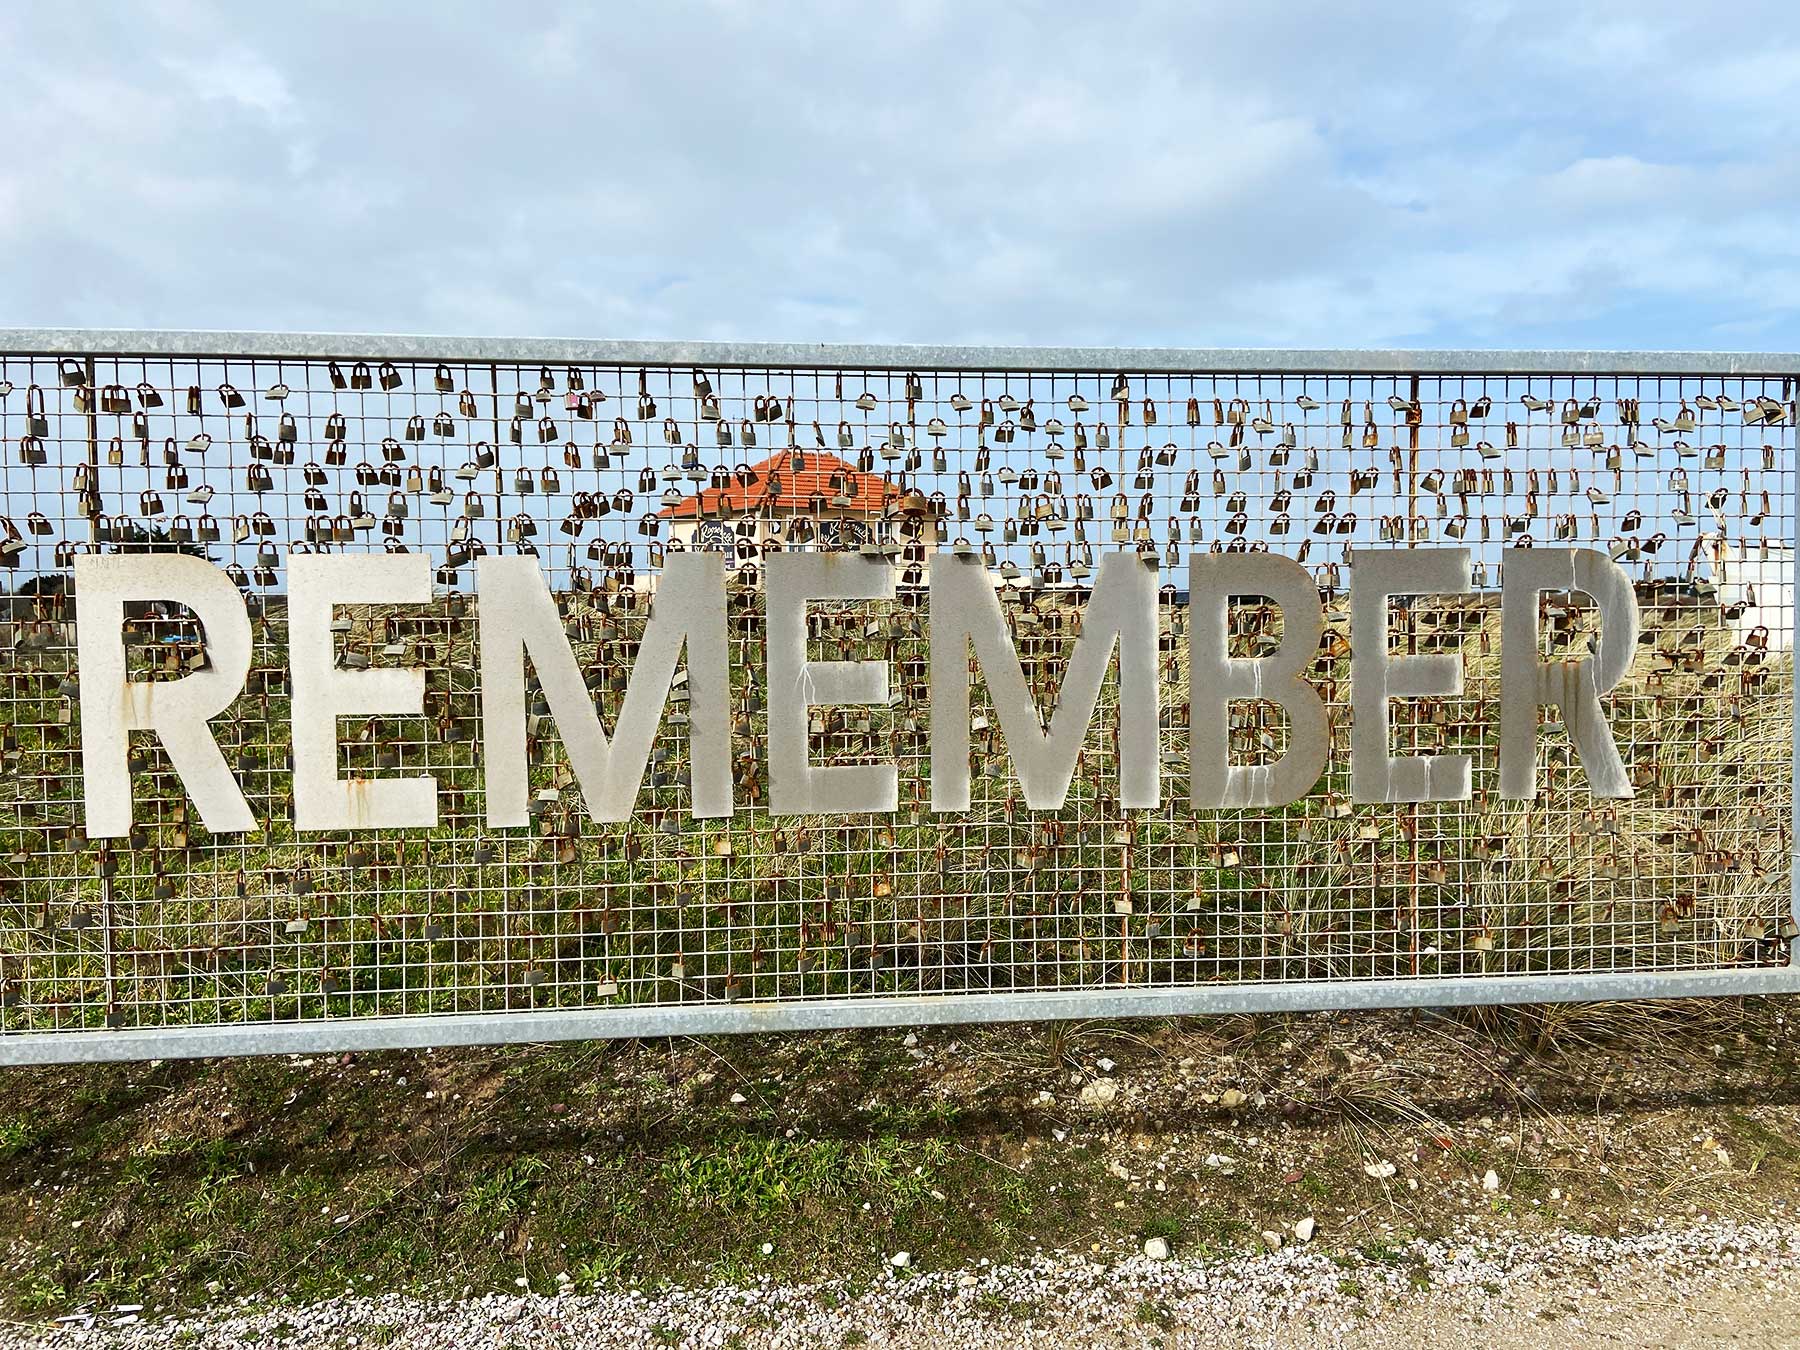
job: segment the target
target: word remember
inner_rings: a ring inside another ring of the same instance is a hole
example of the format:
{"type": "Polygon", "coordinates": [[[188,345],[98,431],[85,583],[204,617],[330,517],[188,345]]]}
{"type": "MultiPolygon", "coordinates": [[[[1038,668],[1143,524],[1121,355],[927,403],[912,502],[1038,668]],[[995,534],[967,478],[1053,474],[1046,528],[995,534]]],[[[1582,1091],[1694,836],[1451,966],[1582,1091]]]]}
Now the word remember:
{"type": "MultiPolygon", "coordinates": [[[[733,812],[724,557],[698,551],[668,557],[612,735],[606,733],[544,577],[531,556],[483,557],[477,564],[477,612],[487,825],[524,826],[528,819],[526,661],[529,657],[589,812],[600,823],[630,819],[684,649],[688,676],[693,815],[728,818],[733,812]]],[[[74,560],[86,829],[92,838],[127,836],[132,822],[129,734],[154,733],[209,831],[250,832],[259,826],[208,725],[243,692],[253,643],[245,599],[222,569],[199,557],[172,555],[80,555],[74,560]],[[126,605],[156,601],[184,604],[204,627],[208,666],[169,681],[128,681],[122,632],[126,605]]],[[[1136,552],[1104,556],[1050,717],[1039,716],[990,574],[980,561],[940,552],[929,565],[931,810],[966,812],[971,795],[971,652],[983,675],[1028,808],[1049,811],[1063,804],[1109,668],[1118,659],[1118,799],[1128,809],[1160,805],[1157,574],[1136,552]]],[[[1196,809],[1281,806],[1305,797],[1324,771],[1330,743],[1325,704],[1303,674],[1319,649],[1326,618],[1318,586],[1299,563],[1274,553],[1199,555],[1189,565],[1189,802],[1196,809]],[[1272,763],[1248,766],[1229,762],[1229,705],[1246,699],[1278,703],[1288,720],[1287,749],[1272,763]],[[1228,654],[1228,605],[1233,598],[1259,598],[1280,610],[1283,636],[1274,653],[1245,659],[1228,654]]],[[[1537,547],[1510,551],[1503,570],[1499,793],[1510,800],[1534,797],[1538,709],[1557,707],[1596,796],[1629,798],[1633,790],[1599,701],[1626,673],[1637,641],[1638,613],[1631,578],[1601,551],[1537,547]],[[1547,589],[1585,593],[1602,618],[1592,657],[1546,662],[1539,657],[1538,596],[1547,589]]],[[[340,779],[336,720],[350,716],[422,716],[423,668],[340,670],[333,660],[332,616],[338,606],[431,602],[431,565],[422,553],[369,556],[292,555],[287,561],[294,826],[299,831],[433,828],[438,822],[437,780],[429,776],[340,779]]],[[[807,656],[807,609],[815,601],[878,601],[895,596],[894,569],[856,554],[784,553],[766,559],[769,809],[774,814],[896,813],[900,802],[896,764],[820,765],[808,756],[809,710],[818,705],[887,705],[890,673],[884,661],[814,661],[807,656]]],[[[1468,592],[1471,560],[1465,548],[1351,551],[1351,798],[1358,803],[1456,801],[1472,796],[1469,756],[1393,756],[1389,729],[1393,700],[1460,694],[1463,664],[1457,654],[1391,655],[1387,636],[1390,597],[1468,592]]]]}

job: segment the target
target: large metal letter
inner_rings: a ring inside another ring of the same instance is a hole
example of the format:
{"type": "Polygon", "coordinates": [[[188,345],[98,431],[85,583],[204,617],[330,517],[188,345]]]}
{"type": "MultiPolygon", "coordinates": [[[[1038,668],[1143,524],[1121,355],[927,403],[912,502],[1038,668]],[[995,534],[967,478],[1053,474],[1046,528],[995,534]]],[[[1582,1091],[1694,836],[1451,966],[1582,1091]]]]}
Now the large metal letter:
{"type": "Polygon", "coordinates": [[[430,562],[422,553],[351,556],[297,555],[290,557],[288,607],[293,758],[294,824],[296,831],[435,827],[438,819],[435,777],[345,780],[337,776],[338,718],[356,715],[423,716],[424,669],[338,670],[334,664],[331,626],[334,606],[388,603],[428,603],[432,598],[430,562]]]}
{"type": "Polygon", "coordinates": [[[723,555],[697,552],[670,556],[665,564],[611,741],[607,736],[536,560],[529,557],[484,557],[478,561],[478,606],[487,822],[493,828],[528,824],[524,658],[529,655],[591,815],[597,822],[614,823],[630,819],[684,645],[687,651],[693,815],[701,817],[731,816],[733,807],[729,739],[729,700],[723,555]]]}
{"type": "Polygon", "coordinates": [[[1555,705],[1561,712],[1595,796],[1632,798],[1634,791],[1598,698],[1625,677],[1636,647],[1639,619],[1634,587],[1628,574],[1603,553],[1593,549],[1536,548],[1507,550],[1502,567],[1502,661],[1499,772],[1501,798],[1520,800],[1535,797],[1537,707],[1555,705]],[[1538,594],[1548,588],[1582,592],[1595,601],[1601,620],[1595,658],[1546,662],[1539,659],[1538,594]]]}
{"type": "Polygon", "coordinates": [[[1316,657],[1324,625],[1324,612],[1316,583],[1300,563],[1277,553],[1195,555],[1190,562],[1190,804],[1197,809],[1280,806],[1300,799],[1312,788],[1325,768],[1329,747],[1325,706],[1303,672],[1316,657]],[[1268,700],[1278,703],[1288,716],[1288,749],[1276,763],[1256,766],[1229,765],[1229,714],[1232,700],[1268,700]],[[1276,654],[1247,660],[1229,657],[1228,607],[1231,596],[1265,596],[1280,609],[1284,633],[1276,654]]]}
{"type": "Polygon", "coordinates": [[[1393,594],[1434,595],[1468,592],[1471,559],[1467,549],[1405,549],[1354,549],[1349,556],[1351,573],[1352,799],[1359,803],[1467,800],[1471,795],[1471,762],[1467,756],[1390,757],[1389,703],[1392,698],[1453,695],[1462,692],[1462,663],[1459,655],[1388,656],[1388,600],[1393,594]]]}
{"type": "Polygon", "coordinates": [[[74,561],[86,834],[92,838],[122,837],[130,833],[133,803],[128,766],[128,733],[146,730],[155,732],[207,829],[216,833],[256,831],[258,825],[207,724],[240,694],[251,662],[252,632],[243,598],[224,571],[201,558],[172,553],[128,556],[77,555],[74,561]],[[192,609],[202,625],[208,666],[171,681],[128,681],[121,632],[126,602],[174,602],[192,609]]]}
{"type": "Polygon", "coordinates": [[[887,704],[890,700],[886,662],[825,662],[807,660],[806,606],[809,599],[891,599],[895,592],[894,569],[884,560],[869,560],[855,554],[775,553],[765,561],[769,695],[768,738],[771,813],[782,814],[892,813],[898,810],[898,769],[893,764],[816,767],[808,761],[809,708],[814,705],[887,704]]]}
{"type": "Polygon", "coordinates": [[[1025,679],[990,575],[980,562],[938,552],[930,560],[932,809],[937,812],[967,811],[970,801],[970,644],[982,669],[1029,808],[1055,810],[1063,805],[1116,643],[1119,651],[1119,775],[1121,804],[1131,808],[1152,808],[1159,804],[1156,572],[1136,553],[1116,552],[1103,556],[1047,734],[1025,679]]]}

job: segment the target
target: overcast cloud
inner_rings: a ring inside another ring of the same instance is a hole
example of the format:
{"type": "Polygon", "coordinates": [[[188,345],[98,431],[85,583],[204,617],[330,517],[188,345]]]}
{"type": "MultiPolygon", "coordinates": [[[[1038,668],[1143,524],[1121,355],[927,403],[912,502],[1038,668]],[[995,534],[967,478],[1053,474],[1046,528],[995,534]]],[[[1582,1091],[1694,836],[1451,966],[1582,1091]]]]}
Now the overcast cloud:
{"type": "Polygon", "coordinates": [[[0,11],[0,323],[820,341],[1800,348],[1800,52],[1790,4],[1465,4],[1018,5],[904,4],[150,5],[13,3],[0,11]]]}

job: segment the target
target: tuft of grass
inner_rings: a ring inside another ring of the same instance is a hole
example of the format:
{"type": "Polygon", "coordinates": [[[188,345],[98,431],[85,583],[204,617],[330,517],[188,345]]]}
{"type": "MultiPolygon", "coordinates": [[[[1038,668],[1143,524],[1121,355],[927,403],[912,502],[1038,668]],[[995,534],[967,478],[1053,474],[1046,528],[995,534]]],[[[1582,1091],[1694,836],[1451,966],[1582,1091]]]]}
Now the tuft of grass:
{"type": "Polygon", "coordinates": [[[514,1216],[525,1206],[538,1179],[548,1171],[548,1164],[543,1158],[529,1155],[512,1159],[496,1168],[467,1192],[462,1205],[475,1218],[486,1220],[497,1220],[514,1216]]]}
{"type": "Polygon", "coordinates": [[[0,1162],[6,1161],[15,1155],[29,1150],[36,1143],[39,1124],[29,1114],[21,1113],[0,1118],[0,1162]]]}
{"type": "Polygon", "coordinates": [[[1163,1305],[1148,1299],[1142,1299],[1134,1311],[1134,1318],[1139,1324],[1153,1326],[1164,1331],[1173,1330],[1175,1323],[1172,1313],[1163,1305]]]}
{"type": "Polygon", "coordinates": [[[857,1195],[888,1210],[900,1212],[922,1200],[932,1188],[936,1170],[948,1155],[943,1141],[928,1138],[910,1141],[888,1134],[872,1140],[848,1143],[836,1140],[793,1141],[744,1137],[708,1147],[679,1146],[661,1167],[661,1179],[676,1203],[691,1208],[716,1207],[759,1217],[792,1211],[811,1201],[826,1201],[857,1195]]]}
{"type": "Polygon", "coordinates": [[[1150,1216],[1143,1222],[1141,1231],[1144,1238],[1160,1237],[1172,1243],[1178,1238],[1181,1232],[1181,1221],[1174,1216],[1165,1214],[1150,1216]]]}

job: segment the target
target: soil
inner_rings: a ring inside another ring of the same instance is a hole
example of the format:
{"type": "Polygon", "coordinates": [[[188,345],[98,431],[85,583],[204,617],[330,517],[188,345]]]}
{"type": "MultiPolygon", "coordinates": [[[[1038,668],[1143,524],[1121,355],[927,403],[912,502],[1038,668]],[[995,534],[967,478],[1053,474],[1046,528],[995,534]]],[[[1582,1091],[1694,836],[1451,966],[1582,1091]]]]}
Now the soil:
{"type": "MultiPolygon", "coordinates": [[[[1800,1214],[1800,1075],[1779,999],[1457,1013],[1277,1016],[605,1043],[509,1049],[7,1070],[0,1108],[0,1309],[27,1323],[139,1305],[145,1318],[251,1303],[398,1292],[425,1298],[840,1281],[852,1292],[891,1274],[890,1257],[905,1250],[912,1273],[953,1272],[1049,1257],[1139,1264],[1146,1240],[1162,1238],[1180,1263],[1260,1259],[1311,1219],[1311,1250],[1345,1262],[1406,1267],[1410,1243],[1444,1238],[1525,1244],[1800,1214]]],[[[1654,1271],[1550,1329],[1563,1344],[1681,1342],[1725,1327],[1753,1346],[1766,1327],[1794,1326],[1795,1275],[1722,1272],[1690,1308],[1659,1297],[1654,1271]]],[[[1395,1314],[1427,1344],[1466,1325],[1488,1345],[1526,1345],[1565,1295],[1552,1283],[1517,1287],[1518,1318],[1482,1327],[1422,1297],[1395,1314]]],[[[1404,1325],[1383,1315],[1384,1345],[1404,1325]]]]}

